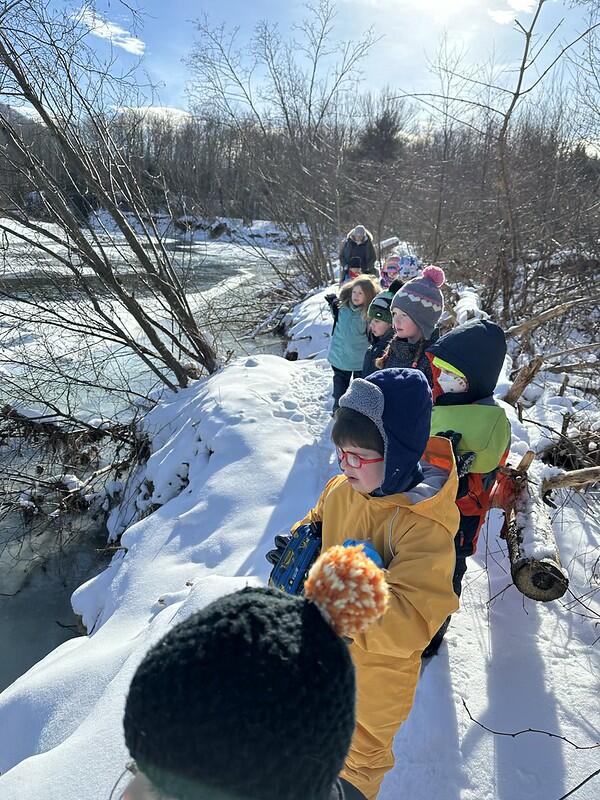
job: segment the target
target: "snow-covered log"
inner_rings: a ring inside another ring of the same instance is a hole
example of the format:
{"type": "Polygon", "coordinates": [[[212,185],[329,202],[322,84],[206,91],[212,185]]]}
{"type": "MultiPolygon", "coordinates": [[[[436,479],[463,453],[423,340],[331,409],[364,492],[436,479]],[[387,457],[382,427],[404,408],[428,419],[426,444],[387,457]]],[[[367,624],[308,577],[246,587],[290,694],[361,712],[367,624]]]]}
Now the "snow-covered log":
{"type": "Polygon", "coordinates": [[[401,242],[398,236],[392,236],[379,242],[379,250],[382,255],[393,249],[395,247],[401,242]]]}
{"type": "Polygon", "coordinates": [[[515,506],[515,520],[508,526],[507,542],[513,582],[524,595],[537,601],[548,602],[564,595],[569,585],[568,576],[561,564],[557,546],[548,512],[540,497],[525,484],[517,496],[515,506]]]}

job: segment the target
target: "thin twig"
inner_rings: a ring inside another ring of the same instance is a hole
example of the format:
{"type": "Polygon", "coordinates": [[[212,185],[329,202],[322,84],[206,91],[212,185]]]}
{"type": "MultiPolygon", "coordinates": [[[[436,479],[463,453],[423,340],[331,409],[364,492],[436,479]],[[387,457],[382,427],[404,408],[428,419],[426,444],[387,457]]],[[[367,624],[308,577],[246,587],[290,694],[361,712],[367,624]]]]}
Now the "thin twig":
{"type": "Polygon", "coordinates": [[[573,795],[576,791],[582,787],[592,779],[600,774],[600,769],[599,769],[592,773],[588,776],[581,782],[571,790],[565,794],[561,796],[558,800],[565,800],[569,797],[573,795]]]}
{"type": "Polygon", "coordinates": [[[532,733],[541,734],[553,738],[560,739],[568,744],[578,750],[590,750],[600,748],[600,742],[590,745],[584,746],[578,745],[562,735],[555,734],[544,730],[531,728],[525,729],[515,732],[504,732],[495,730],[488,727],[473,717],[463,697],[461,699],[464,707],[471,721],[486,731],[495,735],[515,738],[523,734],[532,733]]]}

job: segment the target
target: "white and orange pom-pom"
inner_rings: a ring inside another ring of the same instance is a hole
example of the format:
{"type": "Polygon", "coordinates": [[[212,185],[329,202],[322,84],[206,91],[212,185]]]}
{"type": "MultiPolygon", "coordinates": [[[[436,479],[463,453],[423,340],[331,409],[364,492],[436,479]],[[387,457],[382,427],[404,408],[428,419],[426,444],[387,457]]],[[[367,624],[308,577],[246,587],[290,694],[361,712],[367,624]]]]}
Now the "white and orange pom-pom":
{"type": "Polygon", "coordinates": [[[422,272],[422,278],[427,278],[433,282],[437,287],[441,287],[445,282],[445,274],[443,269],[434,265],[431,265],[424,268],[422,272]]]}
{"type": "Polygon", "coordinates": [[[389,606],[389,590],[384,573],[372,560],[365,555],[361,545],[347,547],[335,546],[325,550],[314,563],[304,584],[305,597],[315,602],[325,614],[335,631],[341,636],[350,636],[362,632],[382,616],[389,606]]]}

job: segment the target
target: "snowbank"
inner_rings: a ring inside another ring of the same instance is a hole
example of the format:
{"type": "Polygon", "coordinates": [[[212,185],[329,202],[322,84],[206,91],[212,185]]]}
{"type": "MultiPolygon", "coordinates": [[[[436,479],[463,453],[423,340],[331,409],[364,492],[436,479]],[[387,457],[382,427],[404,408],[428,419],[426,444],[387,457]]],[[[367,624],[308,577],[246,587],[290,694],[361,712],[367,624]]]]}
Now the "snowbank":
{"type": "Polygon", "coordinates": [[[249,584],[263,584],[268,574],[264,554],[276,533],[286,529],[307,510],[334,469],[326,432],[329,416],[318,395],[326,376],[324,364],[292,363],[273,355],[236,361],[217,375],[165,400],[148,415],[146,425],[154,446],[139,494],[129,498],[140,517],[154,507],[154,512],[131,525],[120,540],[123,547],[106,570],[74,592],[73,607],[81,615],[91,635],[66,642],[0,695],[0,771],[0,795],[4,800],[27,797],[26,787],[36,786],[36,798],[106,798],[127,759],[120,727],[125,692],[136,666],[149,646],[170,626],[218,596],[249,584]]]}
{"type": "MultiPolygon", "coordinates": [[[[204,217],[192,214],[185,214],[175,218],[166,213],[154,213],[144,221],[149,230],[154,229],[162,240],[179,239],[190,243],[210,241],[219,241],[247,245],[288,248],[291,243],[289,234],[274,222],[263,220],[255,220],[246,224],[242,219],[226,217],[204,217]]],[[[90,223],[101,232],[113,233],[119,230],[109,213],[104,208],[90,214],[90,223]]],[[[128,221],[137,233],[142,232],[142,227],[134,214],[126,214],[128,221]]],[[[299,235],[307,235],[306,227],[302,224],[295,226],[299,235]]]]}
{"type": "Polygon", "coordinates": [[[287,330],[288,341],[287,353],[298,353],[298,359],[326,358],[328,352],[333,324],[333,317],[328,305],[324,298],[326,294],[335,292],[335,287],[331,286],[316,291],[284,318],[283,323],[287,330]]]}

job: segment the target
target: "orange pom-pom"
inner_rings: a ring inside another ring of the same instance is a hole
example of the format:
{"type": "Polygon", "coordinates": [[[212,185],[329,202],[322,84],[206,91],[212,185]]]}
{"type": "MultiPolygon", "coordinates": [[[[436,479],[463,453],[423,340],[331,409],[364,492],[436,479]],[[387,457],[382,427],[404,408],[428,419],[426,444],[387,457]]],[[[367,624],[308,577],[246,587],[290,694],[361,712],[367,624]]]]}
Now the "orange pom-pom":
{"type": "Polygon", "coordinates": [[[389,590],[383,571],[369,558],[365,555],[361,545],[347,547],[335,546],[323,552],[312,567],[304,584],[305,596],[317,604],[327,617],[335,631],[341,636],[350,636],[362,632],[383,615],[389,606],[389,590]]]}

